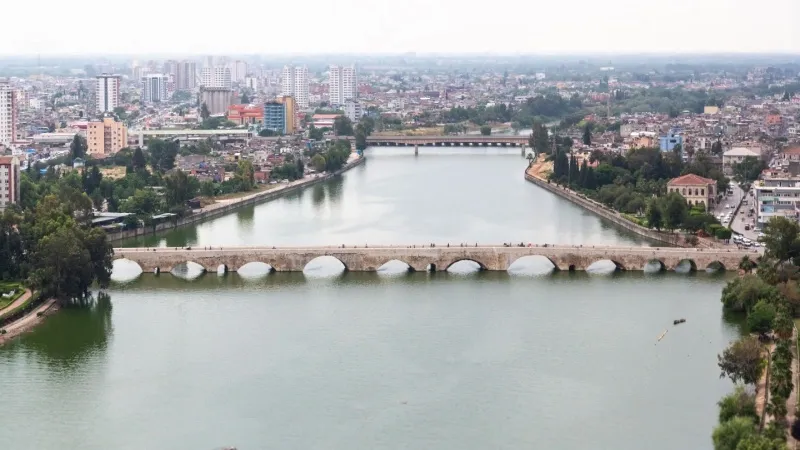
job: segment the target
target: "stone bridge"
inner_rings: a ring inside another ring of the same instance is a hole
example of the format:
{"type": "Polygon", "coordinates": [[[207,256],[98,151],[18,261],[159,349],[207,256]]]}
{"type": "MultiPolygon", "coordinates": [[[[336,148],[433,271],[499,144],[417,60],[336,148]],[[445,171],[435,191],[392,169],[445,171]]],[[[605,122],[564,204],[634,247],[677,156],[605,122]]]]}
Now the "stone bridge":
{"type": "Polygon", "coordinates": [[[360,272],[376,271],[387,262],[397,260],[408,264],[410,271],[430,271],[445,270],[455,263],[464,260],[473,261],[480,265],[482,270],[505,271],[518,259],[527,256],[540,256],[548,259],[557,270],[583,271],[596,261],[609,260],[621,270],[642,270],[652,262],[660,263],[662,269],[673,270],[684,261],[688,261],[694,270],[703,270],[709,267],[720,266],[725,270],[737,270],[740,261],[745,254],[754,260],[761,254],[754,250],[651,247],[555,246],[528,246],[524,247],[490,246],[479,246],[467,247],[439,245],[435,246],[412,246],[283,247],[119,248],[115,249],[114,259],[126,259],[137,263],[144,272],[158,273],[171,271],[174,267],[187,262],[195,262],[210,272],[217,272],[221,265],[228,271],[236,271],[245,264],[252,262],[266,263],[275,271],[302,271],[311,260],[323,256],[331,256],[342,262],[346,270],[360,272]]]}
{"type": "Polygon", "coordinates": [[[529,140],[527,136],[513,135],[500,135],[494,136],[472,135],[459,135],[455,136],[371,136],[367,138],[367,144],[375,146],[519,146],[524,147],[528,145],[529,140]]]}

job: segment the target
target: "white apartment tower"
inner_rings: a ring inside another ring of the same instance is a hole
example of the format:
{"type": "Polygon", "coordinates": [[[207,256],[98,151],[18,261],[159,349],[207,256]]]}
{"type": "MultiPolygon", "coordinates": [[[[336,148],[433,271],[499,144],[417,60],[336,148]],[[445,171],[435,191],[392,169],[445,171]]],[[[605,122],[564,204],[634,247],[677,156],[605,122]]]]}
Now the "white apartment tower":
{"type": "Polygon", "coordinates": [[[95,104],[95,111],[98,113],[112,112],[116,107],[120,106],[120,89],[121,75],[101,74],[96,77],[95,104]]]}
{"type": "Polygon", "coordinates": [[[308,72],[307,67],[284,66],[282,75],[281,88],[281,94],[285,96],[292,96],[295,100],[299,108],[308,108],[309,104],[309,95],[308,72]]]}
{"type": "Polygon", "coordinates": [[[244,82],[247,74],[248,67],[246,62],[239,60],[238,60],[228,63],[228,67],[230,70],[231,78],[233,82],[240,83],[244,82]]]}
{"type": "Polygon", "coordinates": [[[16,110],[15,93],[8,81],[0,79],[0,145],[9,147],[15,139],[16,129],[16,110]]]}
{"type": "Polygon", "coordinates": [[[167,101],[167,76],[163,74],[147,74],[142,81],[142,94],[141,99],[142,103],[157,103],[167,101]]]}
{"type": "Polygon", "coordinates": [[[348,101],[356,101],[358,92],[357,89],[357,74],[355,66],[330,66],[329,89],[329,100],[332,105],[342,106],[348,101]]]}
{"type": "Polygon", "coordinates": [[[231,89],[232,83],[231,71],[230,68],[223,66],[216,66],[214,67],[204,67],[201,72],[201,86],[208,88],[214,88],[231,89]]]}
{"type": "Polygon", "coordinates": [[[193,61],[185,60],[177,63],[175,71],[175,89],[183,91],[195,89],[196,85],[197,71],[197,64],[193,61]]]}

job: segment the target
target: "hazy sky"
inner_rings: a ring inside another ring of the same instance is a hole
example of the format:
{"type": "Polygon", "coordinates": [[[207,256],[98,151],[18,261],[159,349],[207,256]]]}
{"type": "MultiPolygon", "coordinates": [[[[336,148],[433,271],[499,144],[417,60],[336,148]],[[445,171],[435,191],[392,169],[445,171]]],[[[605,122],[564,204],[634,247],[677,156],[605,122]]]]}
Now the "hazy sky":
{"type": "Polygon", "coordinates": [[[127,54],[162,53],[215,54],[455,52],[539,53],[638,52],[781,52],[800,53],[800,0],[538,0],[484,1],[466,0],[408,0],[397,2],[382,0],[288,0],[232,2],[218,1],[139,0],[128,2],[85,0],[68,4],[54,0],[35,1],[3,1],[3,20],[0,54],[127,54]]]}

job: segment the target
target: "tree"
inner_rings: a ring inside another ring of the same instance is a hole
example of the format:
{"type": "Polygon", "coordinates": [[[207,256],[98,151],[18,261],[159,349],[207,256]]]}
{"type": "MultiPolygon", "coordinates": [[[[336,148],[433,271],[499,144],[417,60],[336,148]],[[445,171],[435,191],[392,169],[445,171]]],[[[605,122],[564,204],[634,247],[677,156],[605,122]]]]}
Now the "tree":
{"type": "Polygon", "coordinates": [[[741,382],[747,384],[756,384],[760,378],[765,366],[765,362],[762,356],[762,348],[758,339],[752,336],[746,336],[734,342],[724,351],[722,355],[718,355],[718,364],[721,370],[720,379],[726,376],[736,383],[741,382]]]}
{"type": "Polygon", "coordinates": [[[588,146],[591,145],[592,137],[592,133],[591,126],[588,122],[584,127],[583,136],[583,144],[588,146]]]}
{"type": "Polygon", "coordinates": [[[766,163],[761,159],[754,156],[747,156],[743,158],[741,162],[733,164],[732,168],[734,177],[735,180],[740,183],[750,183],[758,179],[761,173],[766,167],[766,163]]]}
{"type": "Polygon", "coordinates": [[[137,147],[134,151],[131,161],[131,165],[134,171],[146,171],[146,166],[147,166],[145,157],[143,152],[141,148],[137,147]]]}
{"type": "Polygon", "coordinates": [[[733,392],[722,398],[718,403],[720,409],[719,414],[719,422],[723,423],[735,417],[740,417],[749,418],[755,422],[759,419],[756,410],[755,399],[755,395],[748,393],[743,386],[736,386],[733,392]]]}
{"type": "Polygon", "coordinates": [[[764,227],[764,235],[761,239],[765,247],[765,257],[777,260],[778,265],[790,260],[795,261],[800,255],[800,226],[797,221],[780,216],[774,216],[764,227]]]}
{"type": "Polygon", "coordinates": [[[355,129],[355,145],[356,149],[362,151],[367,148],[367,135],[366,130],[362,124],[358,124],[355,129]]]}
{"type": "Polygon", "coordinates": [[[70,151],[69,158],[70,164],[77,158],[85,158],[88,147],[86,140],[82,135],[76,134],[73,139],[70,146],[70,151]]]}
{"type": "Polygon", "coordinates": [[[771,438],[764,435],[752,434],[754,435],[747,435],[741,439],[736,447],[736,450],[786,450],[787,446],[785,441],[779,438],[777,439],[771,438]]]}
{"type": "Polygon", "coordinates": [[[723,152],[723,147],[721,141],[718,139],[717,141],[713,143],[711,149],[711,153],[718,156],[722,154],[723,152]]]}
{"type": "Polygon", "coordinates": [[[178,153],[179,145],[178,141],[165,141],[158,139],[153,139],[148,146],[151,161],[150,162],[154,171],[163,173],[174,168],[175,163],[175,159],[178,153]]]}
{"type": "Polygon", "coordinates": [[[250,100],[247,94],[246,93],[242,93],[240,101],[241,101],[241,104],[245,104],[245,105],[250,103],[250,100]]]}
{"type": "Polygon", "coordinates": [[[320,154],[315,154],[311,159],[311,163],[314,168],[317,172],[321,172],[325,169],[326,163],[324,156],[320,154]]]}
{"type": "Polygon", "coordinates": [[[735,417],[725,422],[721,423],[713,430],[712,438],[715,450],[736,450],[740,442],[748,438],[757,434],[757,431],[753,419],[742,417],[735,417]]]}
{"type": "Polygon", "coordinates": [[[491,134],[491,127],[487,125],[483,125],[485,126],[481,126],[480,131],[481,135],[486,136],[492,135],[491,134]]]}
{"type": "Polygon", "coordinates": [[[200,112],[200,116],[203,121],[205,121],[209,119],[210,115],[211,115],[207,105],[204,101],[201,106],[200,112]]]}
{"type": "Polygon", "coordinates": [[[547,127],[543,124],[534,122],[532,125],[532,131],[529,140],[529,144],[535,153],[551,153],[551,147],[549,143],[549,133],[547,127]]]}
{"type": "Polygon", "coordinates": [[[776,307],[764,300],[759,300],[747,316],[747,325],[751,332],[762,334],[766,334],[772,329],[776,314],[776,307]]]}
{"type": "Polygon", "coordinates": [[[750,259],[749,255],[744,255],[739,264],[738,269],[743,271],[746,273],[751,273],[756,267],[756,263],[750,259]]]}
{"type": "Polygon", "coordinates": [[[749,312],[761,300],[775,301],[780,295],[775,287],[767,283],[758,276],[754,275],[745,275],[732,281],[723,288],[721,299],[724,309],[735,312],[749,312]]]}
{"type": "Polygon", "coordinates": [[[309,139],[313,140],[320,141],[324,139],[324,134],[322,130],[318,128],[316,128],[312,123],[309,128],[309,139]]]}
{"type": "Polygon", "coordinates": [[[247,191],[252,190],[255,186],[255,172],[251,161],[247,160],[240,160],[238,164],[235,176],[235,180],[239,187],[239,191],[247,191]]]}
{"type": "Polygon", "coordinates": [[[667,229],[672,230],[678,229],[684,222],[688,212],[688,207],[684,198],[677,193],[674,192],[667,195],[664,199],[663,213],[664,215],[664,223],[667,229]]]}
{"type": "Polygon", "coordinates": [[[352,123],[348,117],[342,115],[338,115],[334,121],[334,133],[338,136],[352,136],[354,133],[354,131],[352,123]]]}
{"type": "Polygon", "coordinates": [[[168,176],[164,177],[164,189],[165,199],[168,207],[185,205],[187,201],[193,198],[197,195],[199,188],[199,183],[197,179],[189,176],[183,171],[178,169],[168,176]]]}
{"type": "Polygon", "coordinates": [[[260,137],[270,137],[276,135],[276,133],[274,130],[266,128],[262,129],[258,133],[260,137]]]}

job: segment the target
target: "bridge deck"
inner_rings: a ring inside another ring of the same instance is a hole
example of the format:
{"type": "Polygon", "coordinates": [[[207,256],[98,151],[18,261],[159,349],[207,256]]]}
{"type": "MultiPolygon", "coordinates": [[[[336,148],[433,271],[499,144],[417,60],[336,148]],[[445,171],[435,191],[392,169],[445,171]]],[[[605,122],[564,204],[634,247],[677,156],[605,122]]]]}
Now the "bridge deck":
{"type": "Polygon", "coordinates": [[[454,263],[463,260],[472,260],[486,270],[505,270],[518,259],[527,256],[541,256],[548,259],[559,270],[584,270],[596,261],[610,260],[623,270],[642,270],[649,264],[657,261],[666,269],[675,269],[681,262],[688,261],[696,268],[703,269],[717,262],[728,270],[736,270],[741,259],[746,255],[753,259],[760,255],[759,251],[731,249],[697,249],[658,247],[551,246],[509,247],[501,245],[456,246],[438,245],[412,245],[396,246],[306,246],[278,247],[218,247],[170,248],[115,248],[115,259],[127,259],[138,263],[145,272],[166,272],[179,264],[192,261],[211,271],[222,265],[232,272],[250,262],[262,262],[268,264],[276,271],[302,271],[308,262],[320,256],[331,256],[337,258],[351,271],[375,271],[388,261],[397,260],[407,263],[413,270],[444,270],[454,263]]]}

